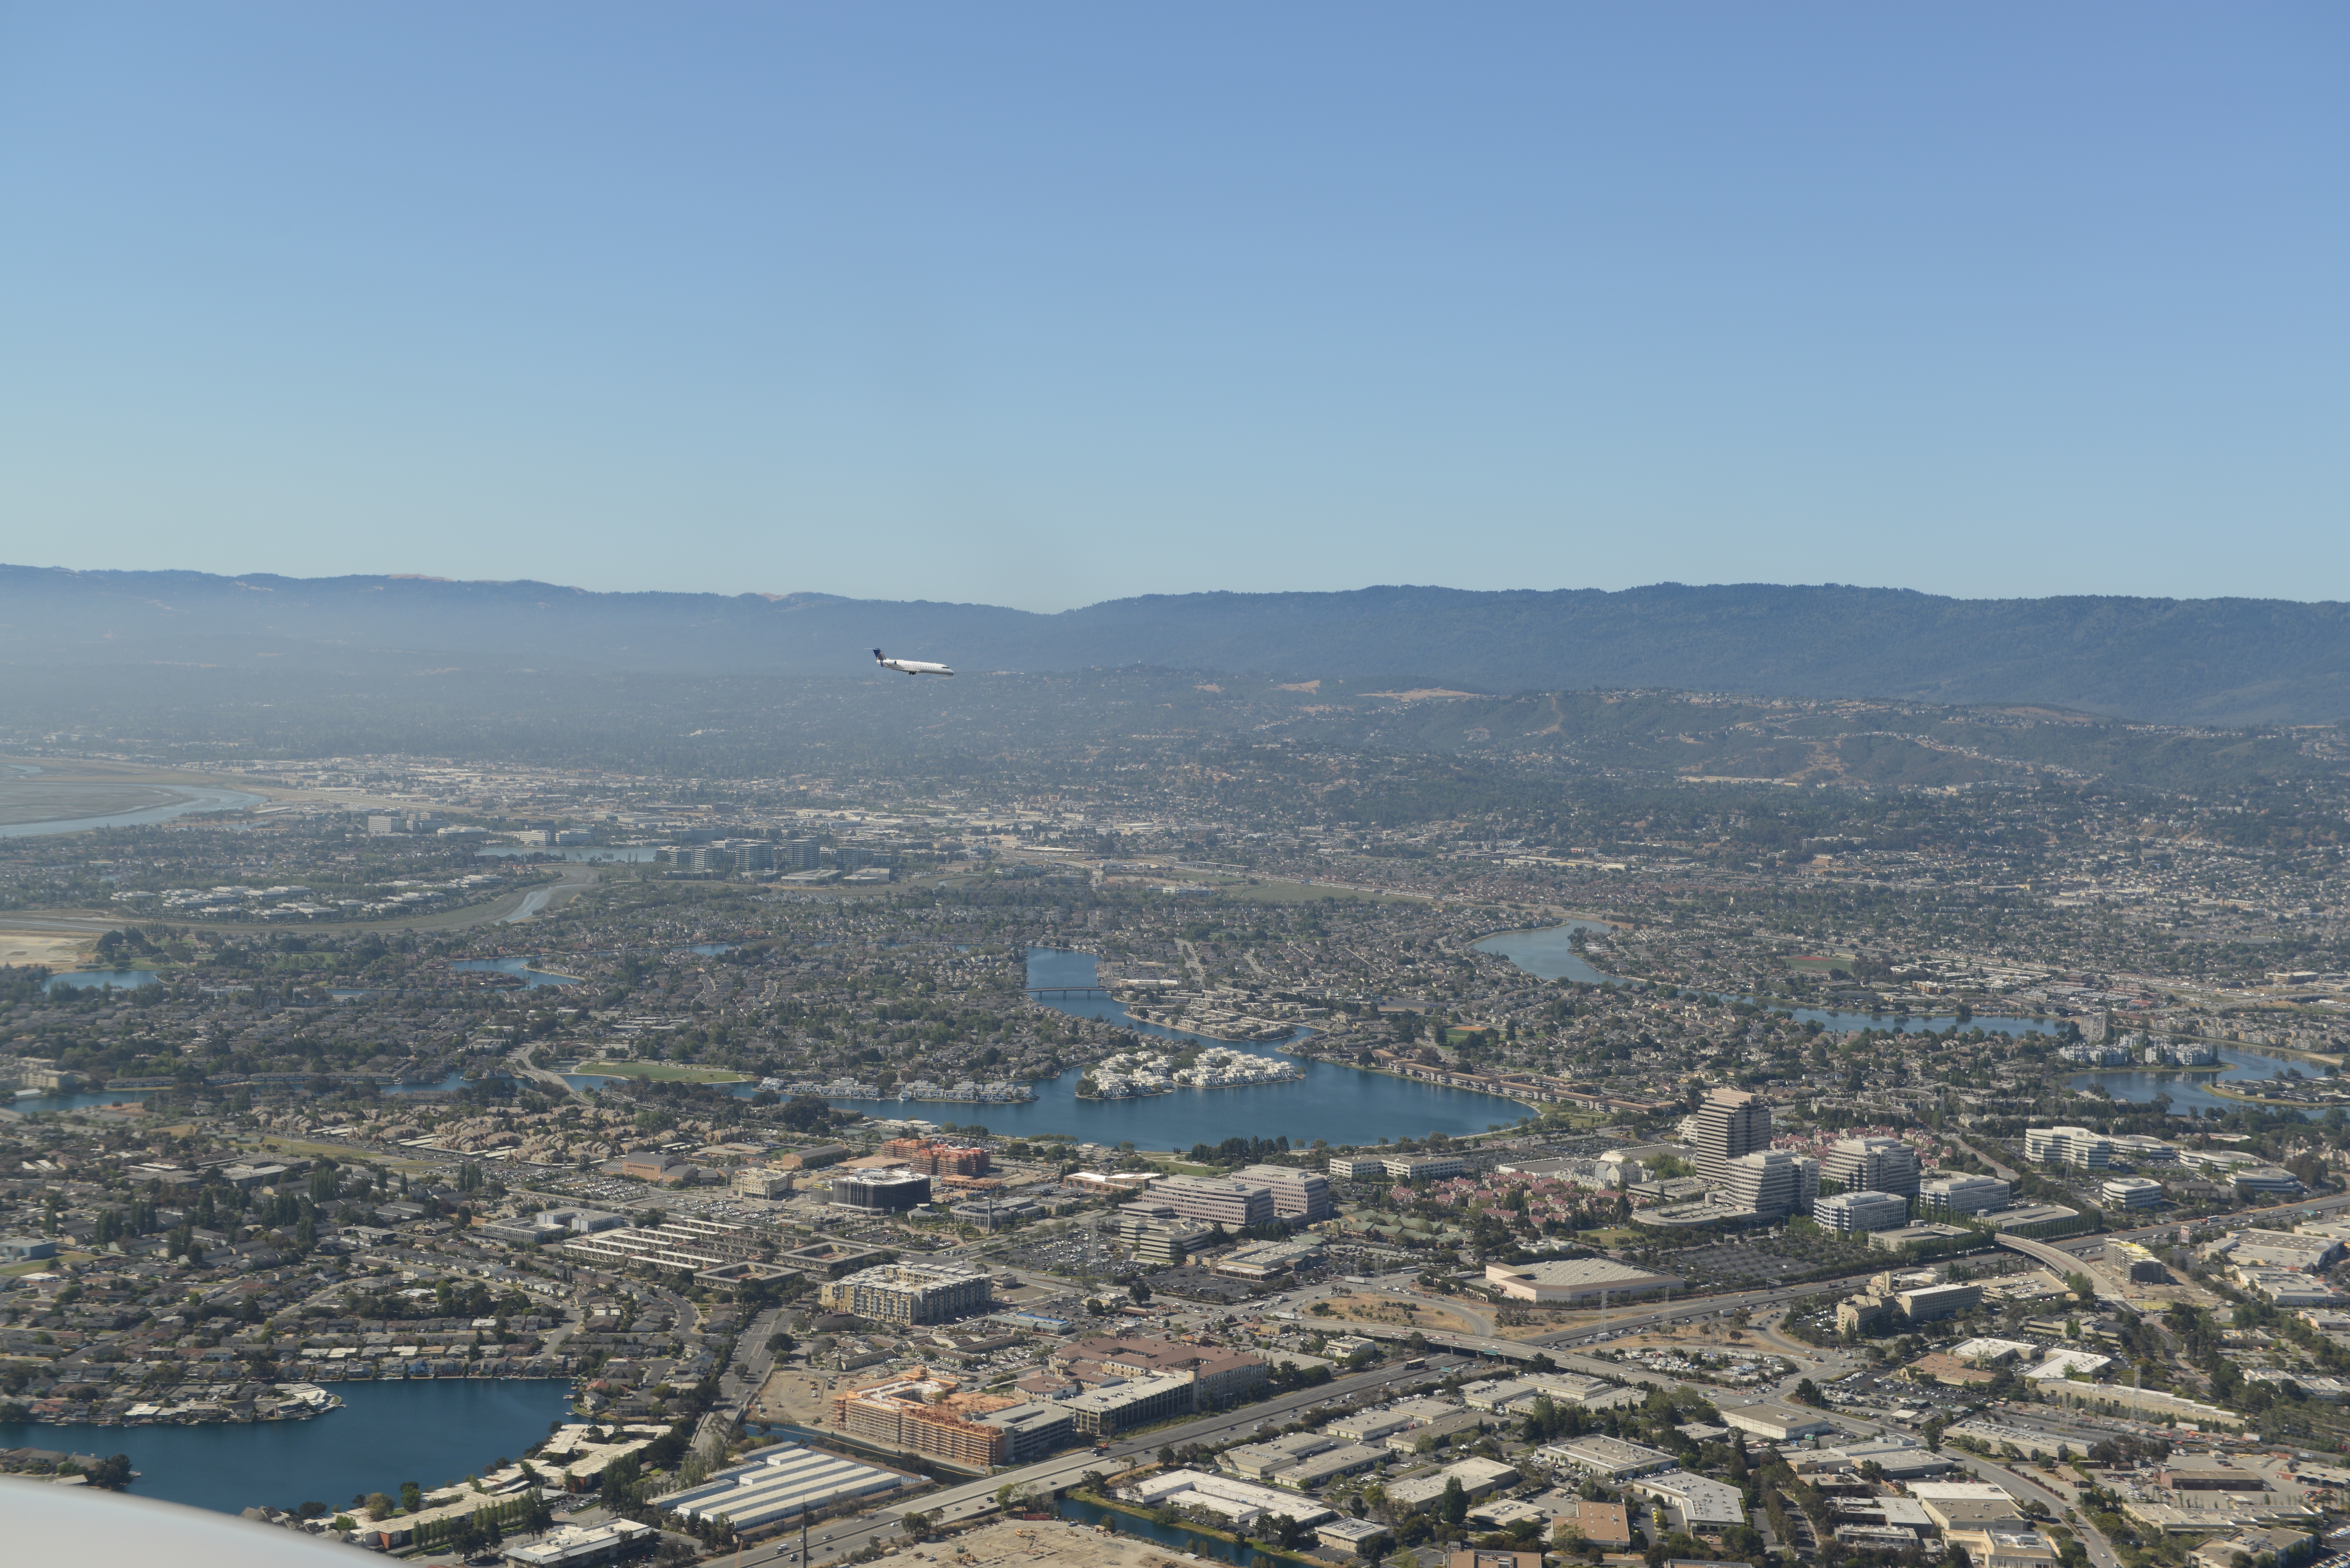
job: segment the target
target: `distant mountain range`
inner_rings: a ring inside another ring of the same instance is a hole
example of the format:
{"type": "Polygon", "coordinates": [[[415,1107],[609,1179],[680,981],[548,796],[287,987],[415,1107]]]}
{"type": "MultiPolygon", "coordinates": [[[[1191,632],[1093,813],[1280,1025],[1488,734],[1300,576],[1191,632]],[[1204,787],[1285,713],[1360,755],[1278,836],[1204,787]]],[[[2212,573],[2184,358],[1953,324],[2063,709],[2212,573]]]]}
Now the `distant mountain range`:
{"type": "Polygon", "coordinates": [[[1333,593],[1149,595],[1046,616],[990,606],[851,599],[819,594],[598,593],[536,582],[477,583],[411,576],[286,577],[0,566],[0,661],[19,669],[148,663],[286,668],[281,659],[372,674],[402,668],[851,676],[871,671],[869,649],[952,664],[964,672],[1066,670],[1134,665],[1314,679],[1394,679],[1494,692],[1666,688],[1814,699],[1912,700],[1951,704],[2049,705],[2157,723],[2331,723],[2350,716],[2350,605],[2248,599],[2177,600],[2106,597],[1969,601],[1888,588],[1756,585],[1492,592],[1398,586],[1333,593]]]}

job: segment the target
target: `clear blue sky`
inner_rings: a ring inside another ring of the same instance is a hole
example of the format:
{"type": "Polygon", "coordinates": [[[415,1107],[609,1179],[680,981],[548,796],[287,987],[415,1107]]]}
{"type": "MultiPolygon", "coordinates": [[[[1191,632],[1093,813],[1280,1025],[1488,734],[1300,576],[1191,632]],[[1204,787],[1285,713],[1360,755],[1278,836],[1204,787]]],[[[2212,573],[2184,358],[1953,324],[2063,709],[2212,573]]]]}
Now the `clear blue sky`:
{"type": "Polygon", "coordinates": [[[1138,592],[1436,583],[1470,587],[1834,580],[1988,596],[2095,591],[2350,598],[2350,12],[2338,5],[1189,5],[0,4],[0,561],[317,574],[387,571],[648,587],[969,599],[1048,609],[1138,592]]]}

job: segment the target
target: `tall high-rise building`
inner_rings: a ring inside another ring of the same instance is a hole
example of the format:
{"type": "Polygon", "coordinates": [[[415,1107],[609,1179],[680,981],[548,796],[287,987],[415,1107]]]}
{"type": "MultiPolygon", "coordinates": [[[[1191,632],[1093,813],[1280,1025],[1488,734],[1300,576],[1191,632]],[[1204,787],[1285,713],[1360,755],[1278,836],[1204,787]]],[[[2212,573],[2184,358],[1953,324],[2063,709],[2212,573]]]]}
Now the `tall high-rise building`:
{"type": "Polygon", "coordinates": [[[1897,1137],[1864,1137],[1839,1140],[1830,1147],[1823,1165],[1823,1177],[1836,1182],[1847,1191],[1871,1190],[1914,1198],[1919,1193],[1920,1169],[1916,1150],[1897,1137]]]}
{"type": "Polygon", "coordinates": [[[1730,1162],[1753,1151],[1768,1148],[1772,1134],[1772,1117],[1768,1105],[1751,1093],[1723,1088],[1712,1088],[1694,1114],[1690,1136],[1700,1177],[1718,1187],[1727,1177],[1730,1162]]]}

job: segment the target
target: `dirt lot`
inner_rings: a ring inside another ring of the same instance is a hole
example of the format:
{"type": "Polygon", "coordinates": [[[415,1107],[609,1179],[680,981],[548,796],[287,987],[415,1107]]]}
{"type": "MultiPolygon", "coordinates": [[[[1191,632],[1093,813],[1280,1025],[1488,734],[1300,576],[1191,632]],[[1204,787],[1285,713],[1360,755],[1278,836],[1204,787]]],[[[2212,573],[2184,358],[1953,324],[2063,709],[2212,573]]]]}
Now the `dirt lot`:
{"type": "Polygon", "coordinates": [[[1329,1297],[1335,1314],[1352,1320],[1412,1328],[1478,1334],[1484,1330],[1454,1314],[1425,1303],[1395,1296],[1349,1295],[1329,1297]]]}
{"type": "Polygon", "coordinates": [[[903,1563],[930,1561],[947,1568],[1177,1568],[1183,1559],[1170,1554],[1165,1548],[1127,1536],[1110,1536],[1060,1521],[1024,1522],[1006,1521],[938,1543],[902,1546],[879,1561],[903,1563]]]}
{"type": "Polygon", "coordinates": [[[827,1376],[791,1369],[778,1369],[771,1373],[746,1413],[749,1420],[787,1422],[811,1427],[823,1426],[829,1417],[831,1391],[827,1376]]]}
{"type": "Polygon", "coordinates": [[[0,929],[0,965],[20,966],[43,965],[54,970],[69,970],[81,966],[99,933],[70,934],[0,929]]]}

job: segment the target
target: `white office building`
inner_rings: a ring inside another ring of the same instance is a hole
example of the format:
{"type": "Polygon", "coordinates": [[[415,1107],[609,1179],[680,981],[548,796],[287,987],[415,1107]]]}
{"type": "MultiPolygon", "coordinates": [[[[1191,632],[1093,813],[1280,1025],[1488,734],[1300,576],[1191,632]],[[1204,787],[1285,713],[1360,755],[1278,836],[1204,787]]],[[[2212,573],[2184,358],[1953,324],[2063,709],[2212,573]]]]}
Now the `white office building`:
{"type": "Polygon", "coordinates": [[[2009,1183],[1992,1177],[1959,1174],[1929,1179],[1919,1184],[1917,1207],[1919,1214],[1980,1214],[2005,1209],[2012,1199],[2009,1183]]]}
{"type": "Polygon", "coordinates": [[[1235,1179],[1251,1186],[1261,1186],[1270,1190],[1274,1216],[1295,1223],[1312,1224],[1333,1218],[1336,1212],[1327,1180],[1322,1174],[1284,1166],[1251,1165],[1235,1173],[1235,1179]]]}
{"type": "Polygon", "coordinates": [[[1758,1150],[1728,1159],[1715,1192],[1721,1201],[1736,1208],[1750,1210],[1768,1219],[1812,1210],[1818,1193],[1822,1165],[1816,1160],[1783,1150],[1758,1150]]]}
{"type": "Polygon", "coordinates": [[[1865,1190],[1835,1194],[1817,1199],[1813,1216],[1822,1228],[1841,1235],[1899,1229],[1909,1221],[1908,1200],[1895,1194],[1865,1190]]]}
{"type": "Polygon", "coordinates": [[[1839,1140],[1831,1146],[1822,1165],[1822,1175],[1848,1191],[1871,1190],[1914,1198],[1919,1193],[1920,1169],[1916,1149],[1896,1137],[1864,1137],[1839,1140]]]}
{"type": "Polygon", "coordinates": [[[2068,1165],[2082,1169],[2104,1169],[2110,1162],[2114,1152],[2111,1139],[2081,1127],[2060,1126],[2043,1128],[2028,1128],[2025,1132],[2025,1152],[2029,1158],[2045,1163],[2068,1165]]]}

